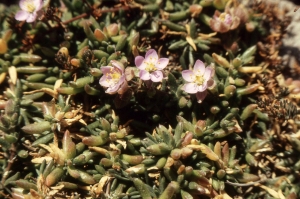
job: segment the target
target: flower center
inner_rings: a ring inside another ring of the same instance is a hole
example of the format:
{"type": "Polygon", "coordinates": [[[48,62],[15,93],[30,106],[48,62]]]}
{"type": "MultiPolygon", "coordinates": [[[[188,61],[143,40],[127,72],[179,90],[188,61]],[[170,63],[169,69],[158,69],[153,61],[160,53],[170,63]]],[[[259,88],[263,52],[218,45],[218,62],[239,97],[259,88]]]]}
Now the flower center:
{"type": "Polygon", "coordinates": [[[148,62],[144,61],[144,64],[146,64],[145,70],[149,72],[151,72],[156,71],[155,64],[157,61],[157,59],[150,57],[150,60],[148,62]]]}
{"type": "Polygon", "coordinates": [[[220,19],[218,20],[227,24],[231,24],[232,20],[231,14],[230,16],[228,13],[221,13],[218,19],[220,19]]]}
{"type": "Polygon", "coordinates": [[[106,79],[110,84],[114,84],[118,83],[121,77],[121,73],[120,75],[119,71],[115,70],[116,69],[111,69],[111,72],[106,74],[107,79],[106,79]]]}
{"type": "Polygon", "coordinates": [[[203,75],[196,75],[195,78],[195,83],[199,85],[203,85],[204,81],[205,83],[205,77],[204,79],[203,75]]]}
{"type": "Polygon", "coordinates": [[[26,0],[24,3],[24,7],[27,9],[25,10],[31,13],[33,13],[36,9],[36,7],[33,1],[29,0],[26,0]]]}

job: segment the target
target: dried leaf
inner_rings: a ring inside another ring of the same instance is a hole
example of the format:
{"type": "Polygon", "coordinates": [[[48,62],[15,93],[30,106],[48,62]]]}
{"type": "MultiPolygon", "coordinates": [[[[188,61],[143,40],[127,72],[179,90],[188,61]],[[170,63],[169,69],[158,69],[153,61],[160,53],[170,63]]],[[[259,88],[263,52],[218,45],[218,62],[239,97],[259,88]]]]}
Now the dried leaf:
{"type": "Polygon", "coordinates": [[[279,195],[280,194],[276,191],[270,188],[260,184],[256,185],[258,186],[265,190],[271,195],[276,198],[280,198],[279,195]]]}
{"type": "Polygon", "coordinates": [[[106,183],[112,179],[114,178],[107,176],[103,176],[100,180],[98,184],[97,189],[95,191],[96,194],[98,195],[102,193],[103,191],[103,189],[106,183]]]}
{"type": "Polygon", "coordinates": [[[213,152],[209,147],[204,144],[199,144],[201,145],[187,145],[187,147],[192,149],[196,151],[200,151],[205,154],[206,154],[206,157],[211,160],[214,161],[218,161],[219,159],[218,155],[213,152]]]}
{"type": "Polygon", "coordinates": [[[47,163],[48,162],[53,159],[52,157],[49,156],[43,157],[34,158],[30,161],[35,164],[41,164],[45,159],[47,163]]]}
{"type": "Polygon", "coordinates": [[[214,153],[218,155],[220,159],[221,157],[221,146],[220,142],[216,142],[215,146],[214,147],[214,153]]]}
{"type": "Polygon", "coordinates": [[[197,51],[197,48],[192,38],[188,35],[187,37],[186,35],[186,41],[192,46],[195,51],[197,51]]]}
{"type": "Polygon", "coordinates": [[[15,66],[12,66],[8,68],[8,72],[11,80],[14,85],[16,84],[17,78],[17,71],[15,66]]]}
{"type": "Polygon", "coordinates": [[[122,145],[125,150],[127,146],[126,141],[118,140],[116,140],[116,142],[122,145]]]}

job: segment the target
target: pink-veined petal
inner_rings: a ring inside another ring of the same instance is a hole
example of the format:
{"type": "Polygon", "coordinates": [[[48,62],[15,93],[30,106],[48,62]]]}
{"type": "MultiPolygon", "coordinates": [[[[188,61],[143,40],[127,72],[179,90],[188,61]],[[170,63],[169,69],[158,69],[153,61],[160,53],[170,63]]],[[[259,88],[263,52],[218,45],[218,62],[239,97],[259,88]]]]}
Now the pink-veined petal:
{"type": "Polygon", "coordinates": [[[197,85],[197,90],[198,92],[202,92],[206,90],[207,88],[207,82],[204,82],[202,85],[198,86],[197,85]]]}
{"type": "Polygon", "coordinates": [[[150,78],[150,73],[149,72],[145,70],[141,70],[139,74],[140,79],[145,80],[149,80],[150,78]]]}
{"type": "Polygon", "coordinates": [[[113,94],[117,93],[118,89],[119,89],[119,85],[113,85],[115,86],[108,87],[106,91],[105,92],[109,94],[113,94]]]}
{"type": "Polygon", "coordinates": [[[156,64],[155,67],[156,68],[159,70],[161,70],[165,68],[168,64],[169,63],[169,59],[167,58],[160,58],[156,64]]]}
{"type": "Polygon", "coordinates": [[[35,21],[37,17],[37,13],[33,13],[29,14],[29,15],[26,21],[27,23],[31,23],[35,21]]]}
{"type": "Polygon", "coordinates": [[[43,6],[43,0],[33,0],[36,7],[36,11],[40,10],[43,6]]]}
{"type": "Polygon", "coordinates": [[[153,60],[157,61],[158,60],[158,56],[157,52],[153,49],[151,49],[147,51],[145,56],[145,60],[148,62],[153,62],[153,60]]]}
{"type": "Polygon", "coordinates": [[[151,64],[153,64],[155,66],[158,60],[158,56],[156,51],[152,49],[148,50],[145,56],[145,58],[144,63],[151,64]]]}
{"type": "Polygon", "coordinates": [[[214,86],[215,85],[215,81],[213,79],[209,79],[207,82],[207,87],[210,88],[214,86]]]}
{"type": "Polygon", "coordinates": [[[205,71],[203,76],[206,81],[207,81],[213,76],[214,70],[214,69],[210,67],[206,67],[205,71]]]}
{"type": "Polygon", "coordinates": [[[150,79],[154,82],[160,82],[162,80],[163,76],[162,72],[160,71],[155,71],[150,74],[150,79]]]}
{"type": "Polygon", "coordinates": [[[145,69],[145,64],[143,64],[144,61],[144,57],[140,56],[136,56],[138,57],[135,57],[135,65],[141,70],[145,69]]]}
{"type": "Polygon", "coordinates": [[[205,67],[204,63],[200,60],[196,60],[195,65],[194,63],[194,68],[193,70],[195,74],[201,76],[203,75],[205,71],[205,67]]]}
{"type": "Polygon", "coordinates": [[[27,19],[28,18],[30,14],[28,12],[21,10],[17,12],[15,16],[15,19],[19,21],[23,21],[27,19]]]}
{"type": "Polygon", "coordinates": [[[111,61],[114,68],[115,66],[120,72],[122,75],[124,72],[124,68],[123,64],[117,61],[113,60],[111,61]]]}
{"type": "Polygon", "coordinates": [[[207,91],[206,90],[202,92],[198,92],[197,91],[196,96],[198,103],[202,103],[205,98],[207,95],[207,91]]]}
{"type": "Polygon", "coordinates": [[[99,83],[100,85],[104,87],[110,87],[112,83],[111,82],[109,78],[106,78],[108,77],[104,75],[100,78],[99,83]]]}
{"type": "Polygon", "coordinates": [[[27,8],[26,3],[27,5],[26,1],[30,2],[31,3],[32,3],[31,0],[20,0],[19,5],[19,6],[22,10],[27,11],[27,8]]]}
{"type": "Polygon", "coordinates": [[[103,72],[101,73],[105,74],[110,73],[113,68],[114,67],[108,66],[104,66],[99,69],[103,72]]]}
{"type": "Polygon", "coordinates": [[[185,85],[184,83],[183,90],[186,92],[192,94],[194,94],[198,92],[197,87],[198,87],[197,84],[193,83],[186,83],[185,85]]]}
{"type": "Polygon", "coordinates": [[[38,20],[39,19],[40,19],[44,12],[43,10],[40,10],[36,12],[38,20]]]}
{"type": "Polygon", "coordinates": [[[195,80],[195,76],[193,71],[189,70],[186,70],[182,71],[182,76],[185,81],[190,82],[194,82],[195,80]]]}
{"type": "Polygon", "coordinates": [[[123,94],[128,90],[128,86],[127,81],[124,81],[120,86],[118,92],[118,94],[122,95],[123,94]]]}
{"type": "Polygon", "coordinates": [[[119,80],[118,84],[120,85],[124,83],[126,80],[126,79],[125,75],[122,75],[119,80]]]}

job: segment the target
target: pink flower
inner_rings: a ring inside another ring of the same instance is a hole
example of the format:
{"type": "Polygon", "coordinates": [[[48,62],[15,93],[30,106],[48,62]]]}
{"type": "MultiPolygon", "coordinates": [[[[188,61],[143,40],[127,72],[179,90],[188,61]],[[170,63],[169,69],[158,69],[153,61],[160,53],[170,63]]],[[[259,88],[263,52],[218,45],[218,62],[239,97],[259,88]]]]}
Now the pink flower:
{"type": "Polygon", "coordinates": [[[109,94],[113,94],[123,92],[126,87],[127,89],[127,83],[125,79],[124,68],[124,67],[121,62],[115,61],[113,60],[112,62],[111,60],[112,66],[107,66],[101,67],[101,70],[103,74],[99,81],[100,85],[107,88],[107,89],[105,92],[109,94]]]}
{"type": "Polygon", "coordinates": [[[21,9],[21,10],[16,13],[15,18],[15,19],[19,21],[23,21],[25,20],[29,23],[31,23],[35,21],[37,17],[39,17],[42,13],[41,8],[42,10],[43,4],[43,0],[20,0],[19,5],[21,9]]]}
{"type": "Polygon", "coordinates": [[[145,80],[150,80],[150,79],[154,82],[159,82],[161,81],[163,77],[163,73],[160,71],[162,70],[168,65],[169,61],[169,59],[167,58],[158,58],[158,54],[157,53],[154,49],[149,49],[151,50],[148,50],[145,56],[145,58],[141,56],[139,56],[135,57],[135,63],[138,69],[140,69],[139,75],[140,79],[145,80]]]}
{"type": "Polygon", "coordinates": [[[186,70],[182,71],[182,78],[189,83],[184,84],[183,89],[186,92],[192,94],[196,94],[197,99],[200,104],[203,101],[207,94],[207,88],[213,85],[215,81],[211,78],[214,76],[214,69],[211,67],[205,67],[204,63],[198,59],[194,65],[194,69],[192,70],[186,70]]]}
{"type": "Polygon", "coordinates": [[[210,26],[212,30],[217,32],[224,33],[237,28],[238,27],[240,23],[240,19],[237,17],[225,12],[224,13],[220,13],[217,9],[212,19],[210,21],[210,26]]]}

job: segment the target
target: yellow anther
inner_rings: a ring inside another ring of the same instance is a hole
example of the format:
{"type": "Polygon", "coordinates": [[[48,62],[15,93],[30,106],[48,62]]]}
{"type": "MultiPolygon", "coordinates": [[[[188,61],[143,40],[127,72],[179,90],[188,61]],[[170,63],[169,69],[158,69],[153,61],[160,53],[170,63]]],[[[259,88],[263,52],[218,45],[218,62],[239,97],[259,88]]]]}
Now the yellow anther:
{"type": "Polygon", "coordinates": [[[26,0],[24,3],[25,8],[26,6],[26,11],[31,12],[29,13],[33,13],[35,11],[36,7],[34,4],[34,2],[30,0],[26,0]]]}
{"type": "Polygon", "coordinates": [[[199,85],[201,85],[205,82],[205,78],[201,75],[196,75],[195,82],[196,83],[199,85]]]}

